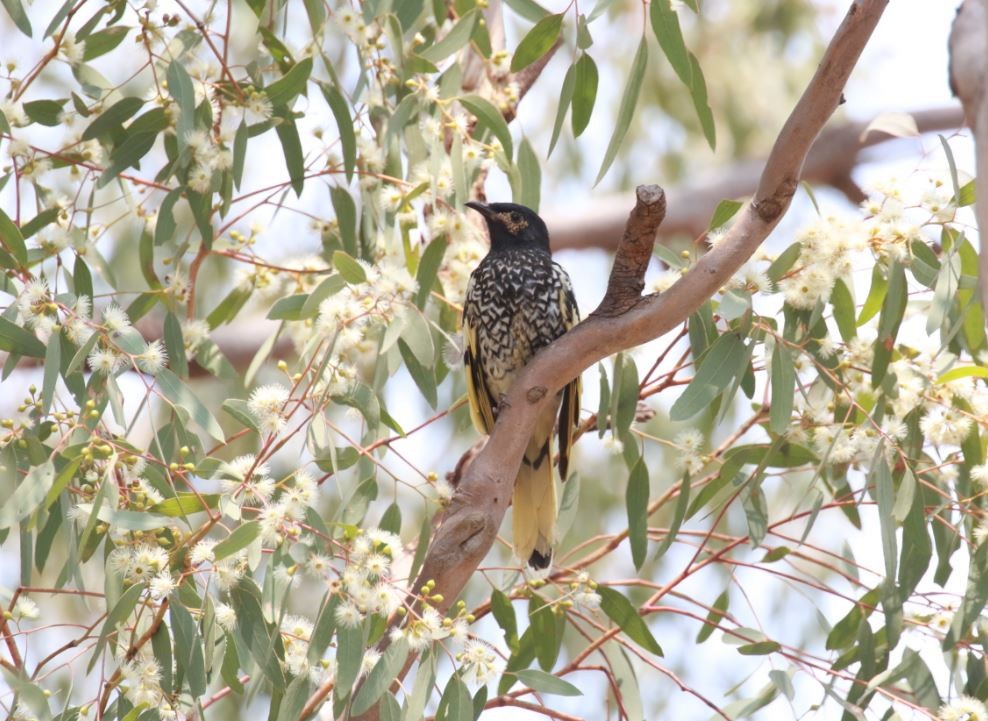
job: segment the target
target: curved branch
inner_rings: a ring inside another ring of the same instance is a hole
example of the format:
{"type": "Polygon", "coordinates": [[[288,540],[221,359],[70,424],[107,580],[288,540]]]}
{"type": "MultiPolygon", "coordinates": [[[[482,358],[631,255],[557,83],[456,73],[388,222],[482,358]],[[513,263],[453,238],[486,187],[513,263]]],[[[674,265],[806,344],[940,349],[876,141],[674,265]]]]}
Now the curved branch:
{"type": "MultiPolygon", "coordinates": [[[[502,405],[488,442],[467,469],[430,546],[414,589],[431,579],[435,584],[433,592],[445,599],[438,605],[441,612],[451,606],[492,546],[505,513],[524,451],[543,405],[552,401],[558,391],[592,364],[620,350],[657,338],[681,323],[718,290],[757,249],[788,208],[810,146],[841,100],[843,87],[884,10],[888,0],[854,0],[832,40],[816,72],[779,135],[767,161],[753,200],[745,206],[724,239],[666,292],[642,297],[623,313],[613,316],[596,312],[536,355],[515,381],[502,405]]],[[[607,296],[613,284],[635,286],[636,279],[625,271],[636,266],[636,218],[662,216],[646,206],[665,200],[654,186],[638,189],[638,203],[619,246],[607,296]]],[[[363,718],[375,718],[377,709],[373,709],[363,718]]]]}

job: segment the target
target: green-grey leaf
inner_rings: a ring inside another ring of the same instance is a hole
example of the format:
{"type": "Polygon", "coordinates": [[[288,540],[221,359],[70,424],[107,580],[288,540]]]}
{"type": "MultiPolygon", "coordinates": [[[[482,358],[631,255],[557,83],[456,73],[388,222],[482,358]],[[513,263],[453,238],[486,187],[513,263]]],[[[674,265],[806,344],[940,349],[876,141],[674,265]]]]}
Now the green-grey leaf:
{"type": "Polygon", "coordinates": [[[646,650],[662,657],[663,651],[637,610],[625,596],[612,588],[602,585],[597,587],[597,592],[601,597],[601,608],[609,618],[621,628],[629,638],[633,640],[646,650]]]}
{"type": "Polygon", "coordinates": [[[55,469],[51,460],[47,460],[42,463],[32,467],[10,495],[6,497],[0,507],[0,530],[9,528],[30,515],[45,499],[55,479],[55,469]]]}
{"type": "Polygon", "coordinates": [[[479,126],[488,129],[500,142],[504,150],[506,157],[511,158],[513,154],[513,146],[511,134],[502,112],[487,100],[477,95],[467,95],[459,99],[460,103],[472,114],[476,117],[479,126]]]}
{"type": "Polygon", "coordinates": [[[85,44],[83,54],[83,61],[87,62],[106,54],[121,44],[126,37],[131,28],[124,26],[112,26],[103,30],[88,35],[85,39],[85,44]]]}
{"type": "Polygon", "coordinates": [[[649,480],[648,471],[643,459],[639,459],[631,469],[626,494],[626,505],[628,520],[629,541],[631,549],[633,562],[636,569],[640,569],[647,555],[647,516],[649,496],[649,480]]]}
{"type": "Polygon", "coordinates": [[[791,351],[783,345],[778,339],[773,350],[771,369],[771,390],[772,390],[769,428],[778,435],[784,433],[788,427],[791,420],[795,394],[795,369],[791,351]]]}
{"type": "Polygon", "coordinates": [[[290,104],[297,96],[305,91],[306,84],[312,71],[313,61],[310,56],[294,64],[285,75],[266,87],[264,91],[273,107],[290,104]]]}
{"type": "Polygon", "coordinates": [[[220,498],[219,494],[202,494],[190,492],[183,492],[171,498],[166,499],[152,506],[148,510],[153,513],[171,517],[180,517],[216,508],[220,498]]]}
{"type": "Polygon", "coordinates": [[[692,72],[688,49],[687,50],[676,11],[672,7],[671,0],[651,0],[650,5],[650,17],[653,30],[660,46],[680,80],[690,89],[693,85],[692,72]]]}
{"type": "Polygon", "coordinates": [[[690,90],[696,112],[706,139],[711,149],[716,147],[716,132],[712,112],[709,106],[705,80],[698,61],[694,55],[690,53],[692,84],[690,90]]]}
{"type": "Polygon", "coordinates": [[[409,307],[405,314],[405,325],[400,337],[407,345],[414,356],[424,368],[432,368],[435,360],[435,350],[429,323],[423,314],[417,308],[409,307]]]}
{"type": "Polygon", "coordinates": [[[21,32],[29,37],[32,37],[32,29],[30,21],[25,11],[21,0],[2,0],[4,6],[11,19],[21,32]]]}
{"type": "Polygon", "coordinates": [[[670,411],[670,418],[677,421],[688,420],[702,411],[732,382],[740,362],[745,355],[744,343],[733,333],[729,332],[720,336],[705,354],[705,360],[684,392],[674,403],[670,411]]]}
{"type": "Polygon", "coordinates": [[[43,358],[46,353],[46,348],[32,333],[0,316],[0,350],[21,355],[39,358],[43,358]]]}
{"type": "Polygon", "coordinates": [[[280,298],[276,301],[269,311],[266,317],[272,320],[291,320],[296,321],[302,319],[302,311],[308,299],[308,294],[296,294],[280,298]]]}
{"type": "Polygon", "coordinates": [[[547,156],[551,156],[554,148],[558,140],[566,114],[570,107],[575,89],[576,68],[575,63],[568,68],[562,84],[559,101],[557,105],[557,109],[547,156]]]}
{"type": "Polygon", "coordinates": [[[628,81],[623,93],[616,119],[613,133],[605,153],[601,167],[594,182],[595,186],[600,182],[613,162],[628,130],[636,107],[647,64],[648,54],[646,41],[644,36],[642,36],[628,76],[628,81]]]}
{"type": "Polygon", "coordinates": [[[523,138],[519,148],[517,165],[520,173],[520,191],[518,195],[518,202],[534,210],[538,211],[540,203],[541,177],[541,171],[538,158],[527,138],[523,138]]]}
{"type": "Polygon", "coordinates": [[[880,446],[874,457],[870,480],[875,485],[875,493],[877,501],[886,579],[892,580],[896,577],[897,555],[896,523],[893,513],[895,494],[892,484],[891,472],[883,454],[883,450],[880,446]]]}
{"type": "Polygon", "coordinates": [[[514,672],[520,681],[533,690],[544,693],[567,696],[578,696],[583,695],[582,691],[572,684],[556,676],[538,669],[524,669],[514,672]]]}
{"type": "Polygon", "coordinates": [[[26,245],[21,231],[18,227],[2,209],[0,209],[0,245],[12,255],[22,265],[26,265],[28,261],[26,245]]]}
{"type": "Polygon", "coordinates": [[[359,715],[368,710],[384,693],[397,676],[409,654],[408,642],[404,639],[399,639],[388,647],[371,671],[355,696],[351,709],[352,714],[359,715]]]}
{"type": "Polygon", "coordinates": [[[516,73],[542,57],[553,47],[561,31],[563,19],[563,13],[546,16],[538,21],[520,42],[512,58],[511,67],[511,72],[516,73]]]}
{"type": "Polygon", "coordinates": [[[30,101],[23,104],[24,111],[32,122],[40,124],[49,127],[54,127],[61,124],[61,116],[65,100],[38,99],[40,100],[30,101]]]}
{"type": "Polygon", "coordinates": [[[215,418],[196,393],[186,385],[171,371],[166,368],[160,371],[156,377],[158,387],[167,400],[171,403],[176,410],[189,416],[204,430],[215,439],[222,442],[225,438],[221,427],[215,418]]]}
{"type": "Polygon", "coordinates": [[[136,605],[139,598],[145,587],[141,582],[129,587],[119,598],[113,608],[108,614],[102,628],[100,636],[87,670],[91,671],[97,661],[102,660],[102,654],[108,635],[116,630],[116,626],[126,620],[136,605]]]}
{"type": "Polygon", "coordinates": [[[474,721],[474,711],[471,697],[467,688],[457,674],[452,674],[440,700],[435,717],[435,721],[474,721]]]}
{"type": "MultiPolygon", "coordinates": [[[[721,200],[718,204],[711,219],[708,230],[713,230],[724,226],[737,212],[743,206],[742,202],[734,200],[721,200]]],[[[799,248],[799,244],[793,244],[793,247],[799,248]]]]}
{"type": "Polygon", "coordinates": [[[194,87],[181,59],[175,58],[169,65],[166,73],[169,91],[179,108],[179,116],[175,127],[179,153],[185,149],[188,133],[194,129],[195,121],[195,98],[194,87]]]}
{"type": "Polygon", "coordinates": [[[61,363],[60,353],[61,347],[61,333],[53,333],[49,339],[45,354],[42,389],[42,415],[46,416],[50,410],[61,363]]]}
{"type": "Polygon", "coordinates": [[[256,521],[249,521],[238,526],[227,538],[220,542],[214,547],[213,551],[216,562],[232,555],[245,548],[252,542],[259,537],[261,529],[260,524],[256,521]]]}
{"type": "Polygon", "coordinates": [[[589,54],[583,53],[574,65],[575,71],[575,81],[573,91],[571,122],[574,137],[579,137],[587,127],[594,107],[597,93],[599,77],[597,66],[589,54]]]}
{"type": "Polygon", "coordinates": [[[654,558],[660,558],[671,546],[677,535],[688,510],[690,501],[691,489],[690,475],[686,474],[681,482],[677,501],[672,520],[663,539],[656,548],[654,558]]]}
{"type": "Polygon", "coordinates": [[[283,153],[291,184],[296,196],[300,196],[304,187],[305,173],[304,160],[300,137],[294,120],[280,122],[276,127],[276,132],[282,146],[283,153]]]}
{"type": "Polygon", "coordinates": [[[356,135],[346,99],[337,88],[320,81],[319,86],[335,118],[338,128],[347,181],[352,179],[356,161],[356,135]]]}
{"type": "Polygon", "coordinates": [[[360,263],[344,251],[335,251],[332,258],[333,264],[348,283],[355,284],[360,284],[365,283],[367,279],[365,270],[360,263]]]}
{"type": "Polygon", "coordinates": [[[422,253],[416,273],[416,279],[418,286],[415,303],[419,309],[424,309],[434,285],[448,242],[445,236],[441,235],[433,239],[422,253]]]}
{"type": "Polygon", "coordinates": [[[479,10],[471,9],[463,15],[443,38],[436,43],[420,53],[421,57],[433,63],[438,63],[461,48],[468,43],[473,32],[476,23],[479,17],[479,10]]]}

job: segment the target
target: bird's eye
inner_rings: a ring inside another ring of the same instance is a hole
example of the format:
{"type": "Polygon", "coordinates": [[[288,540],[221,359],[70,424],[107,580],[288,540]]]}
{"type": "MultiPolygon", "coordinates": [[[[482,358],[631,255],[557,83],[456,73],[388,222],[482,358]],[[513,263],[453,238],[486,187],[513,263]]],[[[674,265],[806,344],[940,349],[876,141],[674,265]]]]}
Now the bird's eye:
{"type": "Polygon", "coordinates": [[[510,215],[511,221],[515,223],[518,223],[521,219],[521,218],[518,212],[514,211],[512,211],[510,215]]]}

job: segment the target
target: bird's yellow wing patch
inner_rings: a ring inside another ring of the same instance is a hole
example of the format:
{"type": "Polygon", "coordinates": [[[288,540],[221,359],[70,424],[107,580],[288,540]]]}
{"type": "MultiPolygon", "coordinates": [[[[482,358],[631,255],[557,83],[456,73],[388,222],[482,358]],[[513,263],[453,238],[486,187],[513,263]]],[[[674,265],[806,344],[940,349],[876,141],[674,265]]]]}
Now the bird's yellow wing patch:
{"type": "Polygon", "coordinates": [[[488,435],[494,427],[494,402],[486,383],[478,356],[479,350],[476,331],[464,318],[463,325],[463,335],[465,343],[464,360],[466,372],[467,393],[469,401],[472,420],[478,431],[488,435]]]}

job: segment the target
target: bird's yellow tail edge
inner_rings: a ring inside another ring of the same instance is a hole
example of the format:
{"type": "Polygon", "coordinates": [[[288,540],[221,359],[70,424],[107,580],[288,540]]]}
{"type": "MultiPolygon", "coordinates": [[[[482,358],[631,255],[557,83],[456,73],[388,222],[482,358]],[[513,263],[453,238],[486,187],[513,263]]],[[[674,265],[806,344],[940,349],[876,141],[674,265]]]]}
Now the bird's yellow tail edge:
{"type": "Polygon", "coordinates": [[[512,502],[513,512],[513,544],[516,555],[534,568],[539,569],[547,567],[551,561],[557,513],[557,498],[551,457],[543,456],[533,464],[526,455],[515,483],[512,502]]]}

